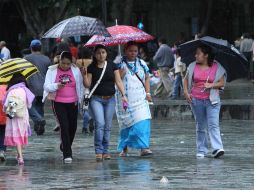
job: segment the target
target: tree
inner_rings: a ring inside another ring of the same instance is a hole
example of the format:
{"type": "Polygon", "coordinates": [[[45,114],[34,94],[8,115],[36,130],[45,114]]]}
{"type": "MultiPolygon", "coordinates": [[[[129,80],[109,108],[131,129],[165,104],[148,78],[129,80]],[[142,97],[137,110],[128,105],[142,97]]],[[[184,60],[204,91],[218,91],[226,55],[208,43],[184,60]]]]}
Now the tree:
{"type": "Polygon", "coordinates": [[[42,36],[43,33],[57,21],[61,20],[65,16],[70,5],[70,1],[68,0],[64,0],[60,1],[56,0],[49,0],[45,1],[39,0],[35,1],[29,0],[18,0],[16,1],[17,11],[18,9],[20,15],[22,16],[26,26],[27,30],[27,32],[31,34],[34,37],[38,37],[42,36]]]}
{"type": "MultiPolygon", "coordinates": [[[[90,15],[98,14],[98,7],[101,4],[97,2],[99,1],[85,0],[35,0],[37,1],[31,0],[14,0],[17,8],[25,23],[28,33],[34,37],[40,37],[49,29],[55,24],[65,18],[82,14],[90,15]]],[[[100,11],[100,6],[99,9],[100,11]]]]}
{"type": "Polygon", "coordinates": [[[200,35],[202,36],[206,35],[209,24],[210,19],[211,17],[213,5],[213,0],[206,0],[205,3],[207,5],[207,9],[205,19],[203,24],[201,28],[200,35]]]}
{"type": "Polygon", "coordinates": [[[130,25],[131,23],[131,18],[133,10],[134,1],[132,0],[118,1],[120,0],[111,0],[113,8],[112,13],[112,15],[113,19],[117,19],[119,20],[119,24],[130,25]]]}

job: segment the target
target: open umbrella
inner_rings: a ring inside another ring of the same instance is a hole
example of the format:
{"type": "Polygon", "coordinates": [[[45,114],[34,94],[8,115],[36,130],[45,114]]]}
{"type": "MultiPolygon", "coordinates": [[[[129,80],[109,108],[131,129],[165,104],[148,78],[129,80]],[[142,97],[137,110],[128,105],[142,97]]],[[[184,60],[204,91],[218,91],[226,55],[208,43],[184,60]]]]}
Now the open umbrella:
{"type": "Polygon", "coordinates": [[[206,36],[196,40],[189,41],[180,45],[181,57],[182,62],[186,63],[187,65],[194,61],[195,61],[195,55],[197,47],[201,44],[205,44],[211,47],[212,47],[213,50],[215,54],[215,60],[217,60],[224,67],[227,72],[227,80],[230,81],[240,78],[246,77],[247,73],[247,59],[232,45],[225,40],[219,39],[214,38],[209,36],[206,36]]]}
{"type": "Polygon", "coordinates": [[[34,74],[38,72],[38,70],[36,66],[24,59],[20,58],[16,58],[14,59],[10,59],[6,61],[1,63],[0,68],[0,84],[5,84],[9,82],[12,77],[13,74],[19,72],[27,79],[34,74]]]}
{"type": "Polygon", "coordinates": [[[76,16],[71,18],[64,20],[60,22],[55,25],[42,36],[42,38],[61,38],[73,36],[88,36],[97,35],[106,36],[110,36],[103,23],[99,20],[95,18],[88,17],[82,16],[76,16]]]}
{"type": "Polygon", "coordinates": [[[85,45],[87,47],[92,47],[98,45],[96,44],[101,44],[107,46],[112,46],[121,44],[125,44],[130,41],[140,42],[144,42],[149,41],[154,39],[154,37],[141,30],[137,28],[132,26],[122,25],[115,25],[117,26],[112,26],[107,28],[108,32],[110,33],[111,37],[107,37],[96,35],[91,38],[85,45]]]}

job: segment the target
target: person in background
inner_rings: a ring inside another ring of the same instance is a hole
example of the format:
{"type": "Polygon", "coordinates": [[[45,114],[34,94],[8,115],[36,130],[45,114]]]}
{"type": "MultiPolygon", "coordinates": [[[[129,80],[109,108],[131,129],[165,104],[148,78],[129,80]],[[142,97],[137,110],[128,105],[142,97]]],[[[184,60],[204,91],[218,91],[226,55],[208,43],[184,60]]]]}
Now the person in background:
{"type": "Polygon", "coordinates": [[[103,77],[100,83],[97,87],[92,96],[90,102],[90,107],[92,111],[93,117],[95,121],[95,127],[94,140],[96,159],[97,161],[108,160],[112,158],[109,152],[110,134],[115,106],[115,83],[118,88],[121,94],[122,100],[127,102],[127,100],[124,89],[122,81],[117,67],[113,62],[107,62],[107,48],[102,45],[97,45],[94,49],[94,58],[92,64],[88,66],[87,71],[85,68],[84,75],[84,84],[86,88],[90,88],[91,91],[100,77],[104,67],[107,66],[103,77]]]}
{"type": "Polygon", "coordinates": [[[7,116],[4,144],[7,146],[16,146],[17,152],[17,161],[20,166],[24,164],[23,154],[22,152],[23,146],[28,144],[28,136],[31,135],[31,131],[29,121],[29,114],[27,109],[31,107],[35,96],[28,88],[25,77],[20,73],[15,73],[12,77],[8,84],[6,94],[3,100],[4,110],[7,116]]]}
{"type": "MultiPolygon", "coordinates": [[[[76,65],[80,68],[82,74],[84,74],[84,69],[88,69],[87,68],[92,62],[92,54],[91,50],[85,47],[80,47],[78,50],[78,56],[76,61],[76,65]]],[[[84,110],[83,113],[83,124],[82,133],[87,134],[90,132],[92,135],[94,128],[94,121],[89,110],[84,110]]],[[[85,95],[88,95],[89,93],[89,89],[85,89],[85,95]]]]}
{"type": "Polygon", "coordinates": [[[137,149],[141,150],[140,155],[143,156],[147,156],[152,154],[152,151],[150,149],[150,137],[151,115],[149,106],[149,102],[152,102],[150,91],[150,84],[149,69],[146,64],[143,60],[138,58],[138,44],[135,42],[129,42],[125,45],[124,52],[125,50],[125,55],[122,59],[121,63],[118,65],[120,73],[125,89],[126,95],[128,99],[128,105],[122,107],[125,103],[122,97],[121,91],[117,90],[116,97],[117,102],[116,107],[116,113],[120,129],[118,148],[117,148],[120,153],[119,156],[123,157],[127,156],[128,151],[128,147],[137,149]]]}
{"type": "Polygon", "coordinates": [[[50,93],[55,95],[53,99],[53,110],[55,114],[60,125],[60,134],[61,138],[60,149],[63,153],[63,162],[67,164],[72,162],[72,143],[73,143],[77,127],[78,108],[78,104],[82,103],[84,89],[83,84],[83,80],[82,75],[78,67],[72,63],[72,53],[64,51],[60,55],[60,62],[50,67],[47,72],[44,85],[44,91],[43,102],[50,93]]]}
{"type": "Polygon", "coordinates": [[[226,80],[226,71],[219,63],[214,60],[214,55],[212,51],[212,48],[204,44],[197,46],[196,55],[196,61],[190,64],[188,68],[187,73],[184,80],[184,95],[186,99],[190,104],[195,118],[196,124],[196,143],[197,149],[196,158],[203,158],[208,155],[208,136],[209,134],[212,150],[212,155],[214,158],[218,158],[224,155],[224,151],[221,137],[220,133],[219,120],[219,116],[221,104],[220,101],[219,90],[225,86],[226,80]]]}
{"type": "Polygon", "coordinates": [[[0,63],[7,60],[11,58],[10,50],[6,47],[6,42],[5,41],[1,41],[0,44],[1,53],[0,54],[0,63]]]}
{"type": "Polygon", "coordinates": [[[51,64],[51,62],[49,58],[41,53],[41,51],[42,45],[40,40],[36,39],[33,39],[30,44],[31,54],[28,55],[24,57],[26,60],[30,62],[38,68],[39,72],[30,77],[27,81],[28,86],[35,96],[32,106],[29,110],[29,114],[31,119],[33,120],[34,126],[34,131],[35,131],[37,135],[42,135],[44,134],[46,122],[44,118],[44,103],[42,102],[43,92],[43,87],[45,79],[45,78],[48,68],[51,64]]]}
{"type": "Polygon", "coordinates": [[[252,47],[253,43],[253,39],[251,39],[251,37],[248,33],[244,33],[242,37],[242,39],[240,43],[240,52],[247,58],[248,62],[247,68],[248,70],[248,76],[246,77],[251,78],[251,70],[250,66],[252,59],[252,54],[253,50],[252,47]]]}
{"type": "Polygon", "coordinates": [[[171,67],[172,68],[174,65],[174,56],[171,49],[166,43],[166,39],[162,38],[161,37],[158,41],[159,45],[159,48],[153,58],[154,61],[156,62],[160,72],[160,82],[157,87],[154,93],[155,96],[162,96],[163,92],[166,91],[166,96],[169,97],[170,97],[171,93],[172,83],[169,77],[169,72],[171,67]]]}
{"type": "Polygon", "coordinates": [[[186,65],[182,62],[181,61],[180,50],[178,47],[175,51],[175,53],[176,57],[174,66],[175,72],[175,77],[171,99],[176,99],[180,97],[182,93],[181,92],[183,91],[183,87],[182,78],[184,77],[184,73],[186,69],[186,65]]]}

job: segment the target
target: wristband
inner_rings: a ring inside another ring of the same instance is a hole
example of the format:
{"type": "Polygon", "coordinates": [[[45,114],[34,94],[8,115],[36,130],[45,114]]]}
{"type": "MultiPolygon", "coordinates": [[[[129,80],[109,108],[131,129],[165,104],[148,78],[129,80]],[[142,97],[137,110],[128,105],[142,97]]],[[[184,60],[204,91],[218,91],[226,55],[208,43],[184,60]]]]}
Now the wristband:
{"type": "Polygon", "coordinates": [[[151,93],[146,93],[146,94],[151,96],[151,93]]]}

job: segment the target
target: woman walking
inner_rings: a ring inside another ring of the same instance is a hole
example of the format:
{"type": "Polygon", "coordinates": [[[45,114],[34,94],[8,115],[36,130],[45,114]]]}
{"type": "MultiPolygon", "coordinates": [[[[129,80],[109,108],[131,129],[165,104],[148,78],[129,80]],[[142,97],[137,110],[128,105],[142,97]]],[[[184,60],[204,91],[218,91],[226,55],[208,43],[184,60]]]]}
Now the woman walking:
{"type": "Polygon", "coordinates": [[[109,151],[110,132],[112,125],[112,120],[115,109],[115,83],[120,91],[122,101],[127,101],[127,100],[119,72],[116,66],[113,62],[107,62],[107,50],[105,46],[101,45],[97,45],[94,50],[94,56],[92,64],[85,70],[84,75],[84,81],[85,87],[90,88],[91,91],[99,80],[102,74],[103,76],[99,84],[96,88],[90,101],[90,107],[92,111],[95,122],[94,144],[95,148],[96,160],[100,161],[104,159],[107,160],[111,158],[109,151]],[[102,70],[106,70],[105,71],[104,75],[102,70]]]}
{"type": "Polygon", "coordinates": [[[191,105],[192,109],[196,122],[196,140],[197,152],[196,157],[201,158],[207,156],[208,152],[208,136],[209,134],[212,150],[212,154],[214,158],[218,158],[224,154],[224,151],[220,133],[219,122],[219,116],[221,104],[220,101],[219,90],[225,86],[226,78],[226,73],[224,69],[218,62],[214,61],[214,56],[212,52],[212,48],[206,45],[201,45],[197,47],[195,58],[196,56],[196,61],[189,65],[187,73],[184,80],[184,95],[186,99],[191,105]]]}
{"type": "Polygon", "coordinates": [[[7,87],[7,91],[4,100],[3,98],[4,110],[8,117],[7,118],[6,124],[4,144],[7,146],[16,146],[17,152],[17,161],[20,166],[24,164],[23,154],[22,152],[23,146],[28,144],[28,136],[31,135],[31,131],[29,121],[29,117],[28,108],[31,108],[35,95],[28,89],[25,77],[20,73],[15,73],[9,82],[7,87]]]}
{"type": "Polygon", "coordinates": [[[83,85],[83,79],[79,68],[72,64],[72,56],[70,52],[64,51],[60,54],[60,59],[59,64],[54,65],[50,67],[47,72],[45,81],[44,86],[44,96],[43,101],[50,93],[50,99],[53,100],[53,108],[58,121],[60,125],[60,130],[61,140],[60,149],[63,153],[63,159],[64,163],[72,163],[72,148],[71,148],[75,135],[77,127],[78,103],[82,102],[84,88],[83,85]]]}
{"type": "Polygon", "coordinates": [[[138,53],[138,47],[137,43],[133,42],[128,42],[125,47],[125,52],[126,56],[123,57],[122,61],[119,65],[121,77],[124,84],[125,90],[128,100],[128,106],[125,110],[121,105],[124,103],[121,99],[121,94],[117,90],[116,96],[117,100],[116,111],[119,124],[120,128],[120,134],[118,147],[118,151],[121,152],[119,156],[127,156],[128,147],[137,149],[141,149],[141,156],[145,156],[153,153],[150,149],[150,131],[151,115],[148,102],[152,101],[150,91],[150,86],[149,69],[144,61],[137,57],[138,53]]]}

